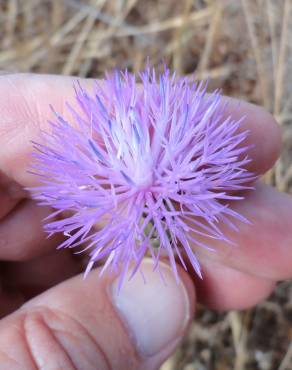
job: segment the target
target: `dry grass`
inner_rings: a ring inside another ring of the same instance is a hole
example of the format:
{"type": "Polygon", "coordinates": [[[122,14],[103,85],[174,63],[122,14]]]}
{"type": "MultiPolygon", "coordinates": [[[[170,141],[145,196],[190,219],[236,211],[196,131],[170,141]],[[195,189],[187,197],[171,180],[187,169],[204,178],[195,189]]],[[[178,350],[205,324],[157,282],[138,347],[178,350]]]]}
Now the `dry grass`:
{"type": "MultiPolygon", "coordinates": [[[[265,181],[274,185],[282,191],[292,191],[292,0],[178,0],[94,0],[90,1],[72,0],[0,0],[0,69],[4,72],[27,72],[70,74],[87,77],[99,77],[106,70],[116,66],[136,71],[142,68],[148,55],[152,64],[157,65],[163,60],[180,74],[195,74],[195,78],[209,78],[211,88],[221,86],[225,93],[263,105],[275,115],[283,128],[284,152],[274,169],[265,177],[265,181]]],[[[221,314],[200,308],[197,319],[180,349],[161,369],[165,370],[192,370],[217,369],[223,370],[236,369],[287,370],[292,368],[292,286],[288,283],[281,283],[271,299],[246,312],[221,314]]]]}

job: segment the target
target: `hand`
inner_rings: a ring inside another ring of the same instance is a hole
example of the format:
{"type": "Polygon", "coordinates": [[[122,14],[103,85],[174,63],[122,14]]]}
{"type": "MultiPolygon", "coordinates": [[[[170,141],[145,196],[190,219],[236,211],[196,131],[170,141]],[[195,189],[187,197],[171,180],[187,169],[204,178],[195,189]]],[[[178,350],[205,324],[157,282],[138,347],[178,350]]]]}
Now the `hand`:
{"type": "MultiPolygon", "coordinates": [[[[182,283],[177,285],[168,267],[164,265],[166,285],[162,283],[158,275],[153,273],[148,259],[142,263],[147,282],[146,286],[138,274],[117,296],[115,281],[110,276],[98,277],[98,270],[94,270],[84,282],[82,274],[72,277],[81,271],[80,263],[66,250],[56,251],[60,236],[46,239],[42,229],[41,221],[50,210],[36,205],[21,187],[34,185],[35,178],[27,173],[31,147],[30,140],[38,139],[39,128],[46,128],[48,119],[51,115],[49,104],[53,105],[55,110],[66,116],[65,101],[74,102],[71,77],[27,75],[8,75],[0,77],[0,220],[0,249],[2,289],[0,293],[0,312],[3,317],[0,323],[0,369],[108,369],[156,369],[173,351],[183,336],[192,318],[196,299],[209,307],[222,310],[246,308],[269,296],[277,280],[291,278],[292,274],[292,199],[265,185],[257,184],[256,190],[247,194],[245,200],[232,205],[254,225],[238,224],[241,231],[237,233],[226,232],[237,244],[236,248],[217,242],[216,253],[199,252],[204,278],[200,280],[180,269],[182,283]]],[[[266,172],[274,163],[279,154],[281,144],[279,130],[273,118],[261,108],[243,102],[237,107],[238,101],[230,99],[229,109],[239,116],[246,115],[245,127],[250,129],[249,141],[255,145],[249,154],[253,160],[249,168],[258,174],[266,172]]],[[[83,85],[91,85],[93,81],[85,80],[83,85]]]]}

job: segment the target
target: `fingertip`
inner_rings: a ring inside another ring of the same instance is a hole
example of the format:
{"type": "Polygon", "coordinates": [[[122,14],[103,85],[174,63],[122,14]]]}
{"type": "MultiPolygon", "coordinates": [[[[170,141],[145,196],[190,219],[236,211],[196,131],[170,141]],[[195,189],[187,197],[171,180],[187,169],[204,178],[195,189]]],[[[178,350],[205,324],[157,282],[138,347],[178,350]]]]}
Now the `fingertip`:
{"type": "Polygon", "coordinates": [[[282,146],[282,138],[280,126],[272,114],[262,107],[242,100],[224,96],[223,102],[227,104],[225,114],[227,116],[231,115],[235,119],[240,119],[244,117],[241,128],[241,130],[246,130],[250,133],[244,143],[245,145],[249,146],[248,153],[247,153],[251,161],[247,166],[247,169],[258,174],[262,174],[269,170],[274,165],[280,154],[282,146]]]}
{"type": "Polygon", "coordinates": [[[197,279],[195,277],[195,284],[197,292],[198,300],[200,303],[211,309],[215,309],[220,311],[233,310],[241,310],[251,308],[268,297],[274,289],[276,284],[275,281],[255,276],[224,265],[213,261],[207,260],[202,261],[203,280],[197,279]]]}
{"type": "Polygon", "coordinates": [[[253,162],[252,166],[257,173],[262,174],[269,170],[273,166],[280,155],[282,147],[282,135],[280,126],[272,114],[262,107],[249,103],[249,111],[248,120],[246,124],[251,131],[251,136],[247,139],[250,144],[253,144],[249,154],[253,162]]]}

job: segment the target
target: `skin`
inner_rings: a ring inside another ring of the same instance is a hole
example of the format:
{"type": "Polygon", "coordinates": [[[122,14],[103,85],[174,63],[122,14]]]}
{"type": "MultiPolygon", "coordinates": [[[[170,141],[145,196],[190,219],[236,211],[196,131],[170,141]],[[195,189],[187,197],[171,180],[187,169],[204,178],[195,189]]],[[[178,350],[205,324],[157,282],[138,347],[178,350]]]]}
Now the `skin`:
{"type": "MultiPolygon", "coordinates": [[[[61,237],[46,239],[42,229],[41,220],[51,211],[43,207],[37,207],[22,187],[35,185],[36,179],[27,172],[31,149],[30,140],[38,139],[39,128],[46,129],[48,118],[52,118],[49,103],[61,114],[66,117],[65,101],[75,101],[71,77],[23,75],[8,75],[0,77],[0,238],[1,282],[0,287],[0,360],[1,368],[22,369],[42,368],[47,369],[71,368],[90,369],[90,361],[101,364],[99,368],[140,369],[146,364],[136,354],[128,335],[113,311],[104,288],[112,277],[106,276],[97,279],[95,272],[87,280],[86,292],[95,291],[94,296],[84,296],[84,285],[81,275],[77,275],[82,269],[79,261],[66,251],[55,251],[61,237]],[[48,360],[45,368],[38,365],[34,349],[37,343],[38,349],[48,360]],[[79,333],[75,340],[65,340],[61,333],[67,331],[79,333]],[[132,365],[121,362],[121,353],[126,353],[128,358],[134,358],[132,365]],[[80,349],[76,355],[76,340],[80,349]],[[111,338],[110,347],[105,338],[111,338]],[[53,367],[53,358],[58,367],[53,367]],[[93,318],[92,311],[97,312],[93,318]]],[[[209,307],[220,310],[241,309],[253,306],[271,293],[277,281],[292,278],[292,198],[258,182],[255,191],[247,193],[244,201],[232,202],[232,207],[251,221],[252,225],[238,224],[240,232],[236,233],[226,229],[226,234],[237,244],[234,248],[219,242],[215,246],[216,254],[198,250],[204,277],[203,281],[180,269],[180,276],[186,287],[193,308],[195,304],[195,292],[198,301],[209,307]]],[[[254,144],[248,153],[252,161],[248,168],[260,176],[272,167],[279,155],[281,148],[280,132],[277,124],[271,115],[260,107],[226,97],[229,103],[228,109],[235,116],[247,115],[243,127],[250,130],[248,144],[254,144]]],[[[175,347],[165,351],[155,363],[147,368],[157,368],[159,363],[171,354],[175,347]]],[[[82,85],[90,88],[92,80],[83,80],[82,85]]]]}

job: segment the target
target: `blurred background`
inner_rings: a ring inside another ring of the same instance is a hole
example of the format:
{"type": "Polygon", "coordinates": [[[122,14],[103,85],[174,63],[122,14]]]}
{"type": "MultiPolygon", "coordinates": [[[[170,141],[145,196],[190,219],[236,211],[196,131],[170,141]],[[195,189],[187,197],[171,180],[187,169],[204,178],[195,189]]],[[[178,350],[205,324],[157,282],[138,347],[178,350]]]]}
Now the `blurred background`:
{"type": "MultiPolygon", "coordinates": [[[[209,88],[221,87],[225,94],[244,99],[264,106],[273,113],[282,127],[284,148],[282,156],[272,171],[266,175],[264,181],[275,186],[280,190],[292,193],[292,0],[101,0],[0,0],[0,73],[28,72],[76,75],[84,77],[100,77],[107,70],[117,67],[137,71],[143,69],[148,56],[151,65],[161,66],[161,60],[180,75],[188,75],[193,79],[210,79],[209,88]]],[[[273,296],[253,309],[243,312],[219,313],[199,307],[197,317],[188,336],[174,355],[162,366],[161,370],[257,370],[292,370],[292,283],[284,282],[279,284],[273,296]]]]}

